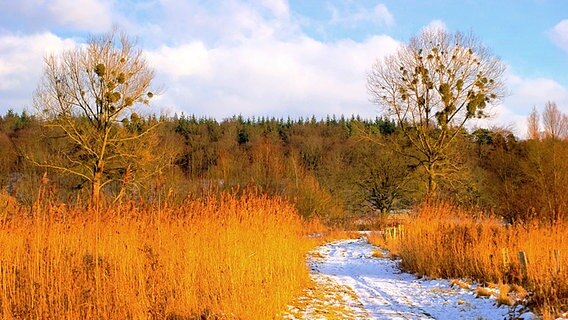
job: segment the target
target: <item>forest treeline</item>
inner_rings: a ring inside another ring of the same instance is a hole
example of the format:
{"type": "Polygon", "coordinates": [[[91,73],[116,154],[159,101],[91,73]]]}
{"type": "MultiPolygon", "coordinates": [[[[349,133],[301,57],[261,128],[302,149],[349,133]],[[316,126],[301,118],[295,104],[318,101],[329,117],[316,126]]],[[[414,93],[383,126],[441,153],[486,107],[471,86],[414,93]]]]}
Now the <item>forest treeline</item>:
{"type": "MultiPolygon", "coordinates": [[[[115,162],[105,170],[104,175],[115,178],[103,187],[104,198],[109,203],[131,199],[150,202],[170,201],[174,202],[230,190],[235,191],[253,187],[264,193],[281,196],[293,201],[303,216],[320,216],[330,221],[339,222],[346,218],[408,208],[422,201],[426,195],[425,174],[415,159],[407,155],[413,151],[401,152],[408,144],[396,123],[386,118],[367,119],[329,116],[325,119],[305,119],[245,118],[238,116],[221,121],[184,115],[141,117],[134,113],[116,125],[116,129],[133,135],[151,127],[147,134],[125,148],[129,154],[119,157],[130,161],[115,162]]],[[[510,221],[524,221],[536,218],[551,221],[566,218],[568,198],[568,141],[557,135],[542,135],[521,141],[506,129],[487,129],[463,130],[449,154],[456,169],[439,178],[437,196],[461,204],[497,213],[510,221]]],[[[37,116],[24,112],[19,114],[10,110],[0,118],[0,182],[4,192],[23,204],[32,205],[39,197],[64,203],[87,202],[90,187],[79,177],[60,170],[89,155],[82,155],[75,144],[37,116]]]]}

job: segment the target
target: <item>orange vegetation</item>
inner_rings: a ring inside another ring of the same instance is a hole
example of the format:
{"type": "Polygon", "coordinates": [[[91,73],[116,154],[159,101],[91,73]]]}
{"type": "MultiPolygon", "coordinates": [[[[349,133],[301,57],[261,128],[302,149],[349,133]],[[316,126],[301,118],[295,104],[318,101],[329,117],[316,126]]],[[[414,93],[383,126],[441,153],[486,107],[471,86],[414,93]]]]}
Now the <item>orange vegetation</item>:
{"type": "MultiPolygon", "coordinates": [[[[369,237],[372,242],[391,250],[402,259],[401,266],[407,270],[432,277],[457,278],[471,278],[480,282],[494,282],[520,285],[533,294],[529,298],[528,303],[544,313],[564,311],[568,306],[568,224],[558,223],[554,225],[534,223],[521,225],[507,225],[495,218],[467,211],[444,203],[421,206],[412,218],[405,222],[400,236],[395,237],[374,233],[369,237]],[[521,251],[525,253],[527,265],[525,270],[518,255],[521,251]]],[[[505,301],[505,297],[500,298],[505,301]]]]}
{"type": "Polygon", "coordinates": [[[0,319],[176,319],[211,318],[270,319],[307,285],[309,277],[304,258],[305,254],[314,243],[305,236],[304,223],[293,207],[283,200],[252,195],[237,197],[225,195],[218,199],[192,200],[177,208],[166,207],[141,209],[131,204],[123,204],[98,212],[52,205],[42,207],[41,213],[12,207],[0,219],[0,319]]]}

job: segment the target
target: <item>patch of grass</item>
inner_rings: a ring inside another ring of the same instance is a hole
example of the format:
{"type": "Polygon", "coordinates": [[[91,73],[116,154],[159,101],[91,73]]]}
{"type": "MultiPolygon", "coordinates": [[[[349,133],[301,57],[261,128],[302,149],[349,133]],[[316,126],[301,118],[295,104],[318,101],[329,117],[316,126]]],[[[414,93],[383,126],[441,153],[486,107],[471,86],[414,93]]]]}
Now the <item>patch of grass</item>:
{"type": "Polygon", "coordinates": [[[467,301],[462,299],[458,299],[457,302],[458,305],[463,305],[468,306],[472,305],[467,301]]]}
{"type": "Polygon", "coordinates": [[[288,312],[283,312],[277,315],[275,319],[288,319],[292,318],[297,319],[365,319],[369,316],[353,290],[346,286],[340,285],[327,276],[319,275],[313,279],[313,285],[309,288],[304,290],[303,294],[296,298],[288,308],[288,312]]]}
{"type": "Polygon", "coordinates": [[[528,295],[527,291],[521,286],[516,284],[512,284],[511,286],[510,284],[510,289],[511,293],[515,295],[517,300],[524,300],[528,295]]]}
{"type": "Polygon", "coordinates": [[[381,248],[388,250],[391,258],[395,259],[399,256],[400,242],[400,238],[394,238],[387,236],[384,231],[374,231],[367,234],[367,238],[370,243],[381,248]]]}
{"type": "Polygon", "coordinates": [[[372,252],[372,257],[377,258],[384,258],[384,253],[381,251],[377,249],[373,249],[372,252]]]}
{"type": "Polygon", "coordinates": [[[481,287],[481,286],[476,288],[476,297],[488,297],[492,296],[493,292],[492,290],[486,287],[481,287]]]}
{"type": "Polygon", "coordinates": [[[509,285],[505,284],[499,286],[499,293],[496,299],[497,305],[499,306],[504,305],[509,306],[513,306],[515,302],[514,298],[510,296],[509,295],[510,289],[509,285]]]}
{"type": "Polygon", "coordinates": [[[469,289],[471,285],[466,282],[459,279],[450,279],[452,286],[456,286],[462,289],[469,289]]]}
{"type": "Polygon", "coordinates": [[[322,253],[315,251],[314,252],[310,252],[310,256],[316,260],[321,260],[325,258],[325,254],[324,256],[322,253]]]}

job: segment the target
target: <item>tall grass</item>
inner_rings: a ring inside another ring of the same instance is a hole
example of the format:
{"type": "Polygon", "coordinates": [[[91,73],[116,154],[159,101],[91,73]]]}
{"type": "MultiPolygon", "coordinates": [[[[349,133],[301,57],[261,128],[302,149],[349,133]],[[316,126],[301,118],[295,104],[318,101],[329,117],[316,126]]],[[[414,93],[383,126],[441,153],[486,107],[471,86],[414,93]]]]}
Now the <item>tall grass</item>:
{"type": "Polygon", "coordinates": [[[24,217],[25,210],[6,213],[0,223],[0,319],[168,319],[217,318],[270,319],[288,303],[306,285],[309,278],[304,256],[311,245],[304,236],[303,223],[292,206],[279,199],[248,195],[239,198],[225,195],[218,199],[211,198],[186,202],[182,208],[140,209],[131,204],[124,204],[99,212],[53,205],[43,207],[41,214],[34,213],[24,217]]]}
{"type": "Polygon", "coordinates": [[[401,267],[407,270],[432,277],[456,278],[465,277],[482,282],[495,282],[521,285],[534,294],[528,302],[542,312],[566,311],[568,307],[568,226],[565,222],[552,225],[535,223],[522,225],[505,225],[498,219],[469,212],[447,204],[428,204],[419,208],[413,217],[405,223],[403,237],[387,238],[375,234],[369,238],[374,242],[393,250],[401,259],[401,267]],[[528,261],[527,275],[523,271],[518,254],[521,250],[525,253],[528,261]]]}

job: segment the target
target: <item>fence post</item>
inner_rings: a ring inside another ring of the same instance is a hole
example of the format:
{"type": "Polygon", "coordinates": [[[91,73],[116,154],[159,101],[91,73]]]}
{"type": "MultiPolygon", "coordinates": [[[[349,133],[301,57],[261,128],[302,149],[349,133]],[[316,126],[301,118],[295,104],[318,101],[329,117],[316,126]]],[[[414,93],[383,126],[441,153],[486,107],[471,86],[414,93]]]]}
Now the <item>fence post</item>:
{"type": "Polygon", "coordinates": [[[508,273],[510,269],[509,270],[510,264],[509,253],[507,248],[502,248],[501,253],[502,255],[503,269],[505,273],[508,273]]]}
{"type": "Polygon", "coordinates": [[[555,262],[556,273],[558,274],[562,271],[561,268],[562,267],[560,261],[560,252],[558,249],[554,249],[553,252],[553,254],[555,262]]]}
{"type": "Polygon", "coordinates": [[[521,269],[522,274],[524,279],[527,279],[528,277],[528,261],[526,255],[524,251],[519,251],[518,255],[519,257],[521,269]]]}

